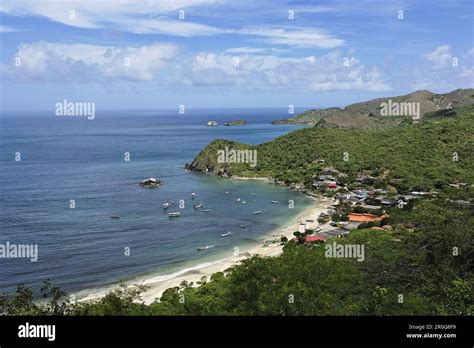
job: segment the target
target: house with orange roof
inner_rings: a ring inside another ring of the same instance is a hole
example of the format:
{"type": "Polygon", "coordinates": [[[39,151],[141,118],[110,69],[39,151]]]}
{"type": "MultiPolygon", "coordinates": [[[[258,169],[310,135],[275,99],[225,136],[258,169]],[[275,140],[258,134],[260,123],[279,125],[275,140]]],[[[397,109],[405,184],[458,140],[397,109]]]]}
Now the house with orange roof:
{"type": "Polygon", "coordinates": [[[378,216],[373,214],[367,213],[352,213],[348,214],[348,220],[351,222],[373,222],[380,221],[384,218],[389,216],[386,214],[382,216],[378,216]]]}

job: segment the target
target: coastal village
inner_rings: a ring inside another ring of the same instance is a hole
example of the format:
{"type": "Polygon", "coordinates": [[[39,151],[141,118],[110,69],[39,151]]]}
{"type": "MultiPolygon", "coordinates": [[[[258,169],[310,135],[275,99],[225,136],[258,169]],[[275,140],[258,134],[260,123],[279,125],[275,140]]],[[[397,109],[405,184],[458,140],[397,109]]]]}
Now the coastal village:
{"type": "MultiPolygon", "coordinates": [[[[293,233],[292,241],[304,244],[323,243],[329,238],[347,236],[353,229],[368,228],[375,231],[393,229],[388,220],[389,216],[388,211],[392,208],[404,208],[415,200],[430,197],[436,198],[439,192],[412,191],[407,194],[398,194],[386,189],[374,188],[372,184],[375,178],[369,175],[359,175],[356,179],[356,188],[349,189],[346,179],[347,175],[330,166],[324,166],[326,160],[318,158],[313,162],[322,166],[320,173],[316,174],[312,185],[314,190],[305,190],[302,186],[292,185],[294,189],[299,189],[312,197],[327,197],[331,199],[331,204],[326,206],[326,211],[322,212],[316,217],[298,221],[300,228],[293,233]]],[[[449,183],[450,188],[464,188],[468,183],[449,183]]],[[[464,206],[472,204],[468,201],[458,200],[453,203],[464,206]]],[[[282,242],[286,242],[286,237],[282,237],[282,242]]]]}

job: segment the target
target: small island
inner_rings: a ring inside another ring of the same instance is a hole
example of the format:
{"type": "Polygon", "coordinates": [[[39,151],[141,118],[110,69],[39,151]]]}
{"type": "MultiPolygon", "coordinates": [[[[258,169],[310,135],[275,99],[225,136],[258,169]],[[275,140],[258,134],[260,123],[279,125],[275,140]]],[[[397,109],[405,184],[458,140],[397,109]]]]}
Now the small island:
{"type": "Polygon", "coordinates": [[[247,123],[247,121],[245,120],[233,120],[231,121],[225,122],[224,126],[239,126],[246,125],[247,123]]]}

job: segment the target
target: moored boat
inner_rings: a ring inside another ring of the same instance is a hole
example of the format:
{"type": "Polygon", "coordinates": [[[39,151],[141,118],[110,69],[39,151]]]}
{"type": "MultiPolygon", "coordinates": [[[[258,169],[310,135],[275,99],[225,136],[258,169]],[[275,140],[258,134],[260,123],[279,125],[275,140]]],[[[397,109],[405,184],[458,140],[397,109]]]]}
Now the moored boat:
{"type": "Polygon", "coordinates": [[[258,210],[260,211],[255,211],[254,214],[260,214],[264,211],[258,210]]]}
{"type": "Polygon", "coordinates": [[[232,234],[229,230],[227,233],[221,234],[221,237],[227,237],[232,236],[232,234]]]}
{"type": "Polygon", "coordinates": [[[166,203],[163,203],[162,207],[164,208],[162,209],[167,209],[169,207],[169,203],[168,202],[164,202],[166,203]]]}
{"type": "Polygon", "coordinates": [[[171,218],[172,217],[178,217],[182,214],[179,212],[171,212],[167,215],[171,218]]]}

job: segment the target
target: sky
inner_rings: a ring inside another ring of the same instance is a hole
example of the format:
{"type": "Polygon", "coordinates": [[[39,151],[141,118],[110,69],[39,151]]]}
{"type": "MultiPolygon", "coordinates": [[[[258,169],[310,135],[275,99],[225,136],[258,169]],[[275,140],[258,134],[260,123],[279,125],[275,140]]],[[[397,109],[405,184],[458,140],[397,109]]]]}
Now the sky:
{"type": "Polygon", "coordinates": [[[258,107],[318,107],[340,106],[384,96],[402,95],[421,89],[439,93],[474,87],[474,2],[470,0],[431,1],[413,0],[342,0],[315,1],[241,0],[54,0],[0,0],[0,110],[35,110],[50,109],[59,101],[95,102],[99,109],[174,109],[182,105],[191,108],[258,107]]]}

